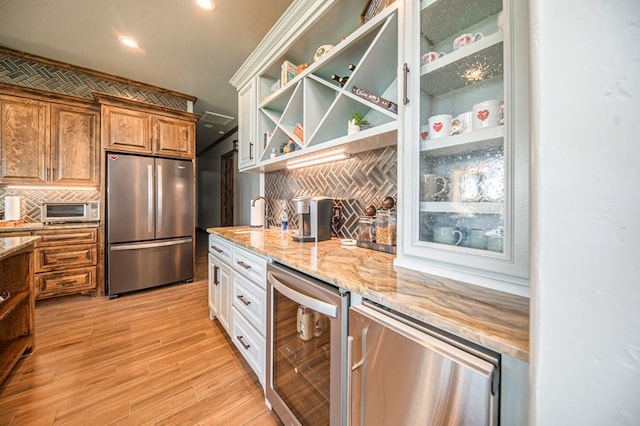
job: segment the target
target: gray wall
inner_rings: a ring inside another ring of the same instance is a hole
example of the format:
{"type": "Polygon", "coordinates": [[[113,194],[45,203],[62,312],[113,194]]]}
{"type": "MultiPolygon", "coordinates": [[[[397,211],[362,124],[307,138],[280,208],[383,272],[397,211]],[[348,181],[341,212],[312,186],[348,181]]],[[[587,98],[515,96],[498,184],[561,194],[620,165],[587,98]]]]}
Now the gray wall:
{"type": "MultiPolygon", "coordinates": [[[[210,227],[217,227],[221,225],[220,199],[221,195],[221,178],[220,174],[221,164],[221,157],[233,149],[233,141],[237,139],[237,133],[230,136],[210,150],[197,157],[197,227],[204,230],[210,227]]],[[[260,193],[260,174],[237,173],[235,178],[234,221],[234,225],[250,225],[250,212],[249,208],[250,200],[260,193]]]]}

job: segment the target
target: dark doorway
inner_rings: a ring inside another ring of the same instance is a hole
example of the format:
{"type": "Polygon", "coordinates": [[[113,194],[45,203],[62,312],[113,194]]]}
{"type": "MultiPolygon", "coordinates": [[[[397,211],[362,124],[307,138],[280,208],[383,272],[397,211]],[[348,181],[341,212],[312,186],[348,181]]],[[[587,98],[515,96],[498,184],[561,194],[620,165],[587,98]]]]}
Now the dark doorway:
{"type": "Polygon", "coordinates": [[[221,210],[221,226],[234,226],[234,205],[236,158],[236,151],[233,150],[226,153],[221,156],[221,198],[220,202],[221,210]]]}

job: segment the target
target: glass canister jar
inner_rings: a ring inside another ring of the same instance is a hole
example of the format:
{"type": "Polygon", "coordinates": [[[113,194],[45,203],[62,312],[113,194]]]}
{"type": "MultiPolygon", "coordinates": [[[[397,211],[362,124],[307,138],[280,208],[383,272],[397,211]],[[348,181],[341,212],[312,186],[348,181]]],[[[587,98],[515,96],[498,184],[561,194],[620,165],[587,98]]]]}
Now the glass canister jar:
{"type": "Polygon", "coordinates": [[[365,242],[372,242],[374,241],[372,229],[372,218],[367,216],[362,216],[359,218],[358,241],[365,242]]]}
{"type": "Polygon", "coordinates": [[[396,245],[396,234],[397,230],[396,223],[397,223],[395,210],[378,210],[376,217],[376,243],[379,244],[394,246],[396,245]]]}

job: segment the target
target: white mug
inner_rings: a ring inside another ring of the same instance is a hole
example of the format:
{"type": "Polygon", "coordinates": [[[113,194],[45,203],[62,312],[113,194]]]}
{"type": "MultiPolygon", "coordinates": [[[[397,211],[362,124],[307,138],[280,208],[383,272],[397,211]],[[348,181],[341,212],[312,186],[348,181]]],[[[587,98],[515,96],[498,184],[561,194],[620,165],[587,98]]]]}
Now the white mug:
{"type": "Polygon", "coordinates": [[[473,248],[482,249],[487,249],[487,237],[486,233],[484,229],[470,229],[469,232],[469,246],[473,248]]]}
{"type": "Polygon", "coordinates": [[[473,115],[472,111],[468,111],[458,115],[456,118],[458,121],[460,128],[458,133],[467,133],[473,131],[473,115]]]}
{"type": "Polygon", "coordinates": [[[483,34],[480,32],[473,34],[469,33],[461,35],[454,40],[453,45],[453,49],[456,50],[467,45],[477,41],[483,38],[483,34]]]}
{"type": "Polygon", "coordinates": [[[441,58],[446,55],[445,54],[444,52],[439,52],[431,51],[422,55],[422,61],[423,65],[426,64],[433,62],[440,58],[441,58]]]}
{"type": "Polygon", "coordinates": [[[472,109],[473,117],[473,129],[476,130],[500,125],[500,112],[501,102],[498,100],[487,100],[474,105],[472,109]]]}
{"type": "Polygon", "coordinates": [[[424,174],[421,178],[420,197],[421,201],[440,201],[445,197],[449,189],[449,184],[447,179],[436,174],[424,174]]]}
{"type": "Polygon", "coordinates": [[[437,243],[452,245],[459,245],[462,240],[462,233],[456,228],[452,226],[437,226],[433,228],[433,241],[437,243]]]}
{"type": "Polygon", "coordinates": [[[433,139],[442,137],[449,136],[451,132],[452,116],[448,114],[439,114],[441,115],[436,115],[429,118],[429,139],[433,139]]]}

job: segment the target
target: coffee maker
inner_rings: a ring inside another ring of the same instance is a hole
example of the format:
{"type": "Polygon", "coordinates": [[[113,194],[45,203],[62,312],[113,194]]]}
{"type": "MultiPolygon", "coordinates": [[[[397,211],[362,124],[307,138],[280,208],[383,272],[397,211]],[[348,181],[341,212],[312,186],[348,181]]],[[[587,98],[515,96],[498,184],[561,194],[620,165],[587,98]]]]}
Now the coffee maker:
{"type": "Polygon", "coordinates": [[[331,225],[333,200],[325,197],[306,197],[304,198],[298,198],[293,200],[296,206],[296,212],[298,216],[298,224],[299,228],[297,233],[294,233],[292,237],[294,241],[305,242],[314,242],[328,240],[331,238],[331,225]]]}

